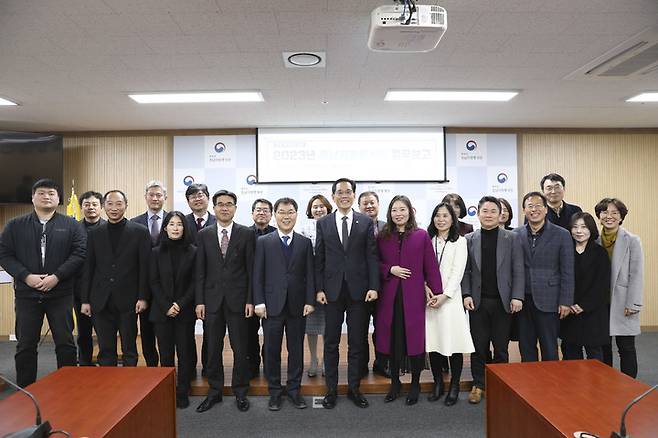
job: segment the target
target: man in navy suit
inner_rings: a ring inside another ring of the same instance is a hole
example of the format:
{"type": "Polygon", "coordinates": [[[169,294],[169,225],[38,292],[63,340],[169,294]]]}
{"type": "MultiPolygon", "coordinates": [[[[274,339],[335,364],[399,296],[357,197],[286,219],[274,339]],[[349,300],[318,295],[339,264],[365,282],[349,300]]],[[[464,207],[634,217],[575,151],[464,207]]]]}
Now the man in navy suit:
{"type": "Polygon", "coordinates": [[[323,408],[330,409],[335,407],[337,396],[339,349],[343,321],[347,312],[348,340],[348,397],[359,407],[364,408],[369,405],[367,400],[359,390],[365,325],[364,321],[367,315],[366,304],[377,299],[379,286],[379,262],[373,222],[369,217],[352,209],[355,199],[356,182],[342,177],[332,184],[332,197],[337,207],[336,211],[318,220],[316,226],[315,263],[316,301],[326,306],[324,349],[325,370],[327,393],[323,401],[323,408]]]}
{"type": "Polygon", "coordinates": [[[566,184],[565,180],[561,175],[554,173],[550,173],[542,178],[540,184],[542,190],[547,199],[548,204],[547,215],[547,220],[570,231],[569,228],[571,217],[576,213],[582,211],[580,207],[576,205],[567,203],[564,199],[566,188],[566,184]]]}
{"type": "Polygon", "coordinates": [[[303,369],[303,344],[305,332],[305,317],[314,311],[315,293],[313,265],[313,250],[311,240],[292,231],[296,223],[298,206],[295,200],[290,198],[281,198],[274,203],[274,210],[278,231],[260,237],[256,244],[253,285],[255,309],[256,315],[263,319],[265,372],[268,382],[270,396],[269,409],[275,411],[280,410],[282,389],[281,382],[281,348],[284,328],[288,353],[288,364],[286,389],[288,397],[295,407],[301,409],[306,408],[306,404],[300,393],[300,388],[303,369]]]}
{"type": "Polygon", "coordinates": [[[530,192],[524,196],[522,205],[528,223],[514,230],[519,236],[524,254],[525,282],[525,295],[523,307],[519,313],[519,345],[522,361],[538,361],[537,342],[539,342],[542,360],[559,360],[557,340],[559,332],[560,320],[569,315],[574,296],[574,249],[570,233],[566,230],[546,220],[548,206],[547,199],[539,192],[530,192]]]}

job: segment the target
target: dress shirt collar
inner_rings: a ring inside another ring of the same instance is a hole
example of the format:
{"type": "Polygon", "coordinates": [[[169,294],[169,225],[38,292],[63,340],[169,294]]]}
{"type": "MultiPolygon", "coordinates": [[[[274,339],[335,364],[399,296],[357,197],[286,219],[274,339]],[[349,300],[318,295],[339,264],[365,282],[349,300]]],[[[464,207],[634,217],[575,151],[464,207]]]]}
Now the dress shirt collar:
{"type": "Polygon", "coordinates": [[[283,236],[288,236],[289,238],[287,244],[290,245],[292,244],[293,236],[294,232],[292,231],[288,234],[286,234],[277,229],[277,232],[280,240],[282,240],[283,236]]]}
{"type": "Polygon", "coordinates": [[[227,236],[229,239],[230,240],[232,232],[232,227],[233,229],[234,222],[231,222],[228,227],[224,227],[218,223],[217,222],[218,235],[221,243],[222,231],[222,230],[226,229],[227,231],[227,236]]]}

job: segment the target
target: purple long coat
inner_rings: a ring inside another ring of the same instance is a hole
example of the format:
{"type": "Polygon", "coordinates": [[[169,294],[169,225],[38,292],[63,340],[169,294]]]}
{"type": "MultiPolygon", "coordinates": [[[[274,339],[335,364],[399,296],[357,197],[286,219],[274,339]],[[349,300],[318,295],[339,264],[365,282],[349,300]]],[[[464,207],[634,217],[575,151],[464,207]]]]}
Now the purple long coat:
{"type": "Polygon", "coordinates": [[[417,229],[408,234],[399,250],[399,238],[397,232],[384,239],[381,233],[378,242],[378,246],[380,258],[380,276],[382,280],[379,297],[377,301],[376,322],[376,350],[385,354],[390,354],[391,344],[391,334],[395,296],[400,282],[402,282],[402,293],[404,312],[407,353],[411,357],[425,352],[425,311],[426,303],[424,287],[425,281],[435,294],[442,293],[442,283],[438,266],[429,235],[425,230],[417,229]],[[411,276],[405,280],[390,274],[390,268],[396,265],[411,270],[411,276]]]}

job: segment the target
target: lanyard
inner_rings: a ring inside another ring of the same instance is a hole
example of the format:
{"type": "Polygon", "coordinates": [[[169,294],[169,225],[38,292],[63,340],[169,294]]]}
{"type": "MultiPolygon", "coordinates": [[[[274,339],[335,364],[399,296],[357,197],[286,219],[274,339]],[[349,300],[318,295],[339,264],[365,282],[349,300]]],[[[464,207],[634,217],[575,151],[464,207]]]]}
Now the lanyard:
{"type": "Polygon", "coordinates": [[[435,251],[435,257],[436,259],[437,257],[439,268],[441,263],[445,249],[447,245],[447,241],[444,241],[444,244],[439,257],[438,250],[438,243],[439,243],[438,239],[439,239],[438,235],[433,239],[435,239],[435,243],[434,247],[435,251]]]}

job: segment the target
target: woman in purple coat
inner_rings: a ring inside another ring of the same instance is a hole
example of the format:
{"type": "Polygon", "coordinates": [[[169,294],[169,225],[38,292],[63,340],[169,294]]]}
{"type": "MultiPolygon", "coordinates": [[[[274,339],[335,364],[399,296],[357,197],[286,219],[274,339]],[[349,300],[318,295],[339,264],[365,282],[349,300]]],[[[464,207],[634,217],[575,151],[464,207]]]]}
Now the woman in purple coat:
{"type": "Polygon", "coordinates": [[[377,351],[390,357],[391,386],[385,398],[385,402],[391,402],[398,397],[401,385],[399,378],[400,365],[408,358],[411,365],[412,381],[406,404],[411,406],[417,402],[420,391],[420,373],[424,365],[425,349],[425,309],[427,301],[433,296],[442,293],[442,284],[431,241],[427,232],[418,228],[410,201],[406,196],[400,195],[394,197],[389,205],[387,215],[387,223],[377,239],[380,257],[380,273],[382,280],[376,316],[377,320],[376,345],[377,351]],[[425,293],[426,282],[432,292],[425,293]]]}

